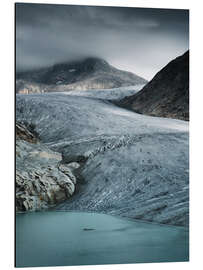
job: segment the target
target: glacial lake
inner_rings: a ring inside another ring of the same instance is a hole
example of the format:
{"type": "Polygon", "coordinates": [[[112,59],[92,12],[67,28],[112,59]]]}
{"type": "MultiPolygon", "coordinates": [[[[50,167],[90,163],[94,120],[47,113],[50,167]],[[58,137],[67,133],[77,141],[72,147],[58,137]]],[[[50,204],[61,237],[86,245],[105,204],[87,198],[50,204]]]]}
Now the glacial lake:
{"type": "Polygon", "coordinates": [[[155,224],[135,221],[103,214],[78,212],[40,212],[21,214],[16,214],[16,267],[56,266],[84,265],[107,264],[139,263],[185,261],[189,261],[189,233],[187,228],[155,224]]]}

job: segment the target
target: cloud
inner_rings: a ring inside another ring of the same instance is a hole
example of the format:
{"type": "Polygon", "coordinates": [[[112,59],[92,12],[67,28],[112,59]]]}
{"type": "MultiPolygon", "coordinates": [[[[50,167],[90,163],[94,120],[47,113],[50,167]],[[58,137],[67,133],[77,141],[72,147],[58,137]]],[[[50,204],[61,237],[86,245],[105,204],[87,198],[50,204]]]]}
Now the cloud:
{"type": "Polygon", "coordinates": [[[16,56],[17,70],[24,70],[52,65],[57,62],[75,60],[85,57],[92,56],[97,56],[105,59],[119,68],[129,70],[149,79],[162,67],[169,61],[188,49],[188,11],[184,10],[175,10],[128,8],[96,7],[81,6],[61,5],[29,4],[18,3],[16,6],[16,56]]]}

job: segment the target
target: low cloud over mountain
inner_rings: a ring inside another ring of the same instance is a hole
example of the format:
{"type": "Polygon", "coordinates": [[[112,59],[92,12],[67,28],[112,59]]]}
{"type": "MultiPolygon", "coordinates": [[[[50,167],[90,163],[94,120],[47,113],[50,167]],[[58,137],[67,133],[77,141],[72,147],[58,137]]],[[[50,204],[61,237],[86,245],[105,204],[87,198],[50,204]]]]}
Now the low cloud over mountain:
{"type": "Polygon", "coordinates": [[[103,59],[91,57],[83,60],[59,64],[53,66],[48,68],[39,69],[34,71],[21,72],[17,73],[17,93],[29,93],[59,91],[75,90],[96,89],[101,89],[114,88],[124,86],[128,86],[142,84],[144,84],[148,81],[132,73],[116,69],[103,59]]]}

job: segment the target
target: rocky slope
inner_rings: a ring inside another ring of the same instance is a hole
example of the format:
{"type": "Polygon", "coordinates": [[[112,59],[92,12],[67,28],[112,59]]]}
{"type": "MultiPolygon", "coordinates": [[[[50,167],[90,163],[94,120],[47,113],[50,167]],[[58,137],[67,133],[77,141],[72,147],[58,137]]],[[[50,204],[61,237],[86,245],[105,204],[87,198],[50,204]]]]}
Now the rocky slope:
{"type": "Polygon", "coordinates": [[[161,70],[155,76],[140,92],[129,97],[125,98],[117,103],[121,106],[132,110],[136,112],[149,115],[173,118],[185,120],[189,120],[189,50],[186,53],[172,61],[161,70]]]}
{"type": "Polygon", "coordinates": [[[26,127],[26,126],[19,123],[16,123],[16,140],[22,140],[32,143],[37,143],[38,141],[37,135],[34,131],[34,127],[31,125],[26,127]],[[34,132],[35,134],[32,133],[34,132]]]}
{"type": "Polygon", "coordinates": [[[82,95],[75,90],[75,95],[59,93],[32,95],[17,95],[16,110],[17,121],[35,126],[35,131],[44,145],[53,151],[62,152],[63,162],[68,164],[74,162],[82,164],[80,168],[80,181],[77,185],[77,192],[68,200],[58,205],[56,210],[71,210],[92,211],[157,222],[178,225],[188,225],[189,203],[189,194],[188,190],[189,182],[188,122],[178,120],[141,115],[116,106],[105,99],[100,99],[101,93],[95,93],[94,97],[82,95]]]}
{"type": "Polygon", "coordinates": [[[17,93],[33,93],[54,92],[74,90],[95,89],[104,89],[141,84],[144,84],[148,81],[132,73],[116,69],[116,68],[108,64],[105,60],[97,58],[88,58],[81,61],[58,64],[54,65],[53,67],[45,68],[39,70],[23,72],[18,72],[16,76],[17,76],[16,87],[17,93]]]}
{"type": "Polygon", "coordinates": [[[76,163],[66,164],[62,164],[62,158],[60,153],[53,152],[48,147],[38,142],[37,144],[38,139],[29,131],[27,127],[21,124],[17,123],[16,128],[16,201],[16,211],[29,211],[46,209],[59,203],[70,197],[75,192],[76,178],[73,171],[81,165],[76,163]]]}

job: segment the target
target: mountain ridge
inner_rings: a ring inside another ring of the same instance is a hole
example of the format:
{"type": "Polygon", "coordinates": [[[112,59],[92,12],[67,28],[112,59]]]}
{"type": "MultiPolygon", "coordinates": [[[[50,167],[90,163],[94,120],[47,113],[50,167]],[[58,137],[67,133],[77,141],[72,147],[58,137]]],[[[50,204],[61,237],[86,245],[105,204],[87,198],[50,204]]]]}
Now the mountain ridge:
{"type": "Polygon", "coordinates": [[[16,72],[16,89],[17,93],[25,93],[26,88],[30,92],[38,93],[43,92],[63,91],[72,90],[102,89],[117,88],[123,86],[128,86],[140,84],[144,84],[148,81],[137,75],[127,71],[120,70],[116,68],[111,65],[106,61],[100,58],[93,57],[89,57],[79,61],[65,62],[56,64],[50,67],[45,68],[37,69],[30,71],[16,72]]]}
{"type": "Polygon", "coordinates": [[[189,120],[189,50],[182,55],[176,58],[170,62],[155,75],[152,80],[145,85],[142,90],[135,94],[131,96],[125,98],[118,102],[117,101],[117,105],[134,111],[138,113],[154,116],[164,117],[175,118],[183,120],[189,120]]]}

